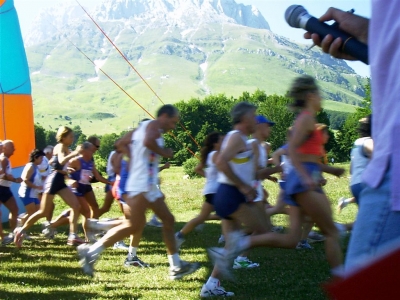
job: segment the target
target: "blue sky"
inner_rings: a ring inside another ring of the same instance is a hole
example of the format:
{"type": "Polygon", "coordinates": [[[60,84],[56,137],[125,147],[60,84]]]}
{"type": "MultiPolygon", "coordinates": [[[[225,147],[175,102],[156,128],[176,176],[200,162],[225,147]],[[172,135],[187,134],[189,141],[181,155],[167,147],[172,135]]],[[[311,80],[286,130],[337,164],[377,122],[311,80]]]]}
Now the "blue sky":
{"type": "MultiPolygon", "coordinates": [[[[270,27],[273,32],[304,44],[311,44],[310,42],[303,39],[303,35],[304,31],[300,29],[291,28],[284,19],[284,11],[291,5],[296,4],[303,5],[311,15],[318,17],[324,13],[330,6],[333,6],[345,10],[355,9],[355,13],[367,17],[371,15],[370,8],[371,10],[370,0],[339,0],[334,1],[330,0],[299,0],[295,1],[281,0],[236,0],[237,3],[242,3],[246,5],[253,5],[257,7],[269,23],[270,27]]],[[[19,16],[22,32],[25,36],[30,30],[32,22],[36,15],[44,8],[54,6],[67,0],[14,0],[15,5],[19,16]]],[[[354,68],[360,75],[369,76],[369,67],[359,62],[353,62],[349,65],[354,68]]],[[[95,5],[102,1],[100,0],[79,0],[80,3],[90,10],[95,5]]]]}

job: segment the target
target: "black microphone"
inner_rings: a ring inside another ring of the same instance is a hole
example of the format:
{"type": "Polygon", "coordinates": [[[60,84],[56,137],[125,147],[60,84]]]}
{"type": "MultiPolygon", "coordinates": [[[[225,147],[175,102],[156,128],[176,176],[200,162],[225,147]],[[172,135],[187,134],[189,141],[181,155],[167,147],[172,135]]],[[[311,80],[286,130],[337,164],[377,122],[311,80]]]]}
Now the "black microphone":
{"type": "Polygon", "coordinates": [[[293,5],[288,7],[285,13],[285,18],[287,22],[291,27],[298,28],[302,28],[312,33],[316,33],[320,36],[321,40],[327,35],[330,34],[332,35],[334,39],[340,37],[343,42],[340,50],[344,53],[348,54],[367,64],[368,64],[368,46],[361,42],[357,40],[353,37],[347,33],[337,28],[337,26],[331,26],[325,23],[321,22],[316,18],[308,14],[307,10],[303,6],[299,5],[293,5]]]}

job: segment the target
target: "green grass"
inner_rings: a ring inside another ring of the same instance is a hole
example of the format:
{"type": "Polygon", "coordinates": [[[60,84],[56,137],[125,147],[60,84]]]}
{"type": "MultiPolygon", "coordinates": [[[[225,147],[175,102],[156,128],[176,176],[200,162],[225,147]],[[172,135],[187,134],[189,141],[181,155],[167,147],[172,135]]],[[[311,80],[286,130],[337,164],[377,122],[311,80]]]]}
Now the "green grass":
{"type": "MultiPolygon", "coordinates": [[[[23,248],[19,251],[12,246],[0,247],[0,299],[198,299],[201,287],[210,274],[212,266],[208,260],[206,253],[206,247],[217,246],[217,241],[221,230],[218,222],[207,222],[202,232],[193,231],[188,237],[181,250],[181,256],[184,260],[200,262],[202,266],[199,271],[180,281],[170,281],[167,276],[168,272],[168,264],[160,228],[146,227],[138,254],[143,260],[151,264],[151,269],[124,268],[123,264],[126,253],[120,250],[107,249],[96,264],[96,274],[93,280],[83,275],[79,266],[75,249],[66,245],[67,227],[59,228],[59,233],[53,241],[45,240],[40,233],[41,229],[39,224],[29,230],[33,241],[25,241],[23,248]]],[[[260,263],[260,267],[252,270],[234,270],[237,282],[222,281],[223,286],[228,290],[236,293],[236,299],[327,299],[320,285],[329,279],[329,267],[326,261],[322,243],[313,245],[314,249],[310,251],[303,250],[262,248],[251,250],[250,259],[260,263]]],[[[182,180],[183,168],[173,167],[161,173],[163,191],[166,195],[166,200],[176,219],[176,230],[180,229],[184,224],[198,213],[203,201],[201,194],[204,179],[182,180]]],[[[328,183],[325,190],[332,202],[332,207],[336,206],[338,197],[350,195],[348,187],[349,181],[347,177],[338,179],[327,174],[328,183]]],[[[351,205],[338,215],[334,211],[334,220],[341,222],[350,222],[355,218],[356,207],[351,205]]],[[[276,184],[267,181],[265,185],[270,195],[270,202],[275,203],[278,188],[276,184]]],[[[280,215],[273,218],[275,224],[287,227],[287,217],[280,215]]],[[[95,191],[100,203],[103,198],[103,185],[96,185],[95,191]]],[[[56,215],[66,207],[59,197],[56,201],[56,215]]],[[[117,206],[113,205],[111,210],[105,217],[120,216],[117,206]]]]}

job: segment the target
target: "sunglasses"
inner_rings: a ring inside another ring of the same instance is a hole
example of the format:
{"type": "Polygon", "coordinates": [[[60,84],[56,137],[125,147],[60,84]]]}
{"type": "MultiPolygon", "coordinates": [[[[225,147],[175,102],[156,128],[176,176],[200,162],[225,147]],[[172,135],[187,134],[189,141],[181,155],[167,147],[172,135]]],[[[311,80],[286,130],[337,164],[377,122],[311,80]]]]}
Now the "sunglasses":
{"type": "Polygon", "coordinates": [[[95,145],[95,146],[98,150],[100,147],[100,145],[95,145]]]}

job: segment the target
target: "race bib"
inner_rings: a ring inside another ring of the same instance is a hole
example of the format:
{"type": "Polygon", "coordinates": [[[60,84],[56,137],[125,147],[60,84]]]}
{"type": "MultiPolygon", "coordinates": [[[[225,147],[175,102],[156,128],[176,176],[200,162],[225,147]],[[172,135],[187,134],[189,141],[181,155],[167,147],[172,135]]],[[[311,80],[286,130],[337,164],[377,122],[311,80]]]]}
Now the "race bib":
{"type": "Polygon", "coordinates": [[[93,175],[91,170],[88,170],[82,169],[81,172],[79,183],[88,185],[89,183],[90,185],[90,181],[92,176],[93,175]]]}

